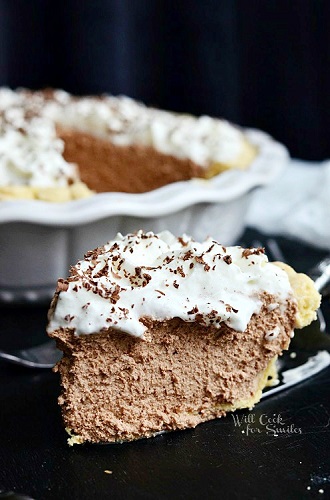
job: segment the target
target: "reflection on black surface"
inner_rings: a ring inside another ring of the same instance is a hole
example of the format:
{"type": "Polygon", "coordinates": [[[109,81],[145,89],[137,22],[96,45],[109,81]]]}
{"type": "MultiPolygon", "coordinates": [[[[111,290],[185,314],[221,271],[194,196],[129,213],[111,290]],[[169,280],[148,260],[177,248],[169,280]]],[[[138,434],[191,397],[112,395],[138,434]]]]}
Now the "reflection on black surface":
{"type": "Polygon", "coordinates": [[[48,340],[46,333],[48,306],[30,305],[13,305],[0,304],[0,349],[13,349],[33,346],[48,340]]]}

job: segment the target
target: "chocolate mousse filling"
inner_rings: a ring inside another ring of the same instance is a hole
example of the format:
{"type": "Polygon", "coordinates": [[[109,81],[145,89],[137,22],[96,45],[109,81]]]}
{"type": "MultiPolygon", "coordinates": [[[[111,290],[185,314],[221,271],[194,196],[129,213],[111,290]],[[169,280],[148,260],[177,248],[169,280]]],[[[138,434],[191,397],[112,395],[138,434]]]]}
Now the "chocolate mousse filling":
{"type": "Polygon", "coordinates": [[[285,312],[280,314],[269,307],[275,298],[264,294],[261,313],[253,315],[246,330],[238,332],[222,323],[220,328],[208,327],[198,323],[189,323],[176,318],[166,321],[146,321],[148,329],[143,339],[134,337],[110,328],[106,331],[97,335],[75,336],[70,329],[60,329],[52,333],[64,355],[56,370],[60,373],[63,392],[59,399],[66,429],[75,436],[68,442],[114,442],[149,437],[160,432],[193,427],[202,422],[225,415],[226,411],[253,405],[267,382],[267,369],[271,363],[289,344],[297,310],[295,301],[288,300],[285,312]],[[278,332],[276,339],[267,338],[270,330],[278,332]]]}
{"type": "Polygon", "coordinates": [[[170,155],[163,154],[148,146],[131,145],[127,146],[116,145],[105,139],[87,133],[74,130],[61,130],[58,137],[64,141],[64,149],[63,156],[66,161],[78,165],[81,180],[92,190],[96,192],[116,192],[139,193],[147,192],[177,181],[184,181],[196,177],[205,177],[207,170],[188,159],[180,159],[170,155]]]}

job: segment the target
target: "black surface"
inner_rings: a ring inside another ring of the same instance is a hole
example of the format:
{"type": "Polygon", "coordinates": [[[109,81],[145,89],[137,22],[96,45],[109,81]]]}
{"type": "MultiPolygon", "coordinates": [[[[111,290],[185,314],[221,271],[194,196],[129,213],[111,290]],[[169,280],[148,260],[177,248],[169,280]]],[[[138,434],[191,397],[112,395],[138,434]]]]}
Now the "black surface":
{"type": "MultiPolygon", "coordinates": [[[[118,445],[88,445],[68,447],[56,399],[59,393],[59,378],[50,371],[34,371],[0,363],[0,490],[17,492],[38,500],[57,499],[114,499],[222,498],[227,499],[330,498],[330,475],[329,458],[330,436],[330,369],[326,370],[308,381],[260,403],[253,410],[236,412],[237,417],[254,420],[248,425],[255,430],[247,433],[247,422],[235,427],[233,415],[200,425],[196,429],[171,433],[146,440],[118,445]],[[271,429],[278,428],[282,431],[276,438],[273,431],[266,429],[265,417],[283,419],[278,424],[270,424],[271,429]]],[[[0,348],[35,345],[45,339],[46,307],[6,307],[1,308],[1,327],[0,348]]],[[[281,246],[287,259],[300,271],[305,270],[326,254],[296,242],[282,239],[281,246]]],[[[326,299],[322,307],[330,325],[330,308],[326,299]]],[[[257,235],[249,230],[243,237],[247,241],[257,235]]]]}

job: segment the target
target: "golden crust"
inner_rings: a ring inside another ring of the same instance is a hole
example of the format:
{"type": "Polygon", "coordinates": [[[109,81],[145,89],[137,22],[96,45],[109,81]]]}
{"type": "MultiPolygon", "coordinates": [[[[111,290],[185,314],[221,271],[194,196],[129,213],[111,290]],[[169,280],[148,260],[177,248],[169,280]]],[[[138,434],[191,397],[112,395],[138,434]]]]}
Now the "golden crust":
{"type": "Polygon", "coordinates": [[[86,198],[92,195],[94,192],[87,187],[87,185],[81,182],[76,182],[69,186],[59,187],[12,186],[0,187],[0,201],[24,199],[33,199],[51,202],[64,202],[79,199],[86,198]]]}
{"type": "Polygon", "coordinates": [[[286,264],[281,262],[273,262],[275,264],[287,273],[292,289],[297,301],[298,309],[297,316],[296,314],[295,328],[304,328],[317,318],[316,312],[320,305],[321,301],[321,296],[316,289],[313,281],[306,275],[302,273],[297,273],[293,268],[286,264]]]}
{"type": "Polygon", "coordinates": [[[205,177],[209,179],[219,174],[231,169],[244,170],[248,168],[256,157],[258,152],[257,148],[244,139],[242,145],[241,151],[238,157],[234,161],[226,163],[222,163],[218,162],[214,163],[207,169],[205,177]]]}
{"type": "Polygon", "coordinates": [[[35,198],[32,187],[27,186],[23,186],[16,185],[12,186],[7,186],[1,187],[0,185],[0,201],[14,200],[23,199],[33,199],[35,198]]]}

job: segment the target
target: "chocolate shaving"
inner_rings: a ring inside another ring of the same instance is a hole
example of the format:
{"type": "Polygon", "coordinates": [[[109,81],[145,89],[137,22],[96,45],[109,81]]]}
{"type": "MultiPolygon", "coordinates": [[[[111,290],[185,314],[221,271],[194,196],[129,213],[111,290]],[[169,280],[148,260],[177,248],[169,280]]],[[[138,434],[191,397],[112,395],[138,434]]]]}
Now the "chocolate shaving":
{"type": "Polygon", "coordinates": [[[179,266],[177,269],[177,274],[178,272],[181,276],[182,277],[184,278],[186,276],[183,270],[182,266],[179,266]]]}
{"type": "MultiPolygon", "coordinates": [[[[105,263],[104,267],[97,273],[94,276],[94,278],[99,278],[103,276],[107,276],[108,274],[109,268],[108,263],[105,263]]],[[[114,272],[113,274],[115,274],[114,272]]]]}
{"type": "Polygon", "coordinates": [[[70,314],[67,314],[64,318],[65,321],[70,322],[74,319],[75,316],[71,316],[70,314]]]}
{"type": "Polygon", "coordinates": [[[243,250],[242,253],[242,257],[246,258],[252,255],[256,255],[265,254],[265,248],[260,247],[258,248],[248,248],[243,250]]]}
{"type": "Polygon", "coordinates": [[[183,255],[182,260],[184,260],[185,261],[190,259],[191,257],[192,259],[193,253],[191,250],[189,250],[183,255]]]}
{"type": "Polygon", "coordinates": [[[186,313],[189,314],[194,314],[198,313],[199,310],[197,306],[194,306],[191,310],[186,313]]]}
{"type": "Polygon", "coordinates": [[[207,253],[211,252],[215,245],[213,244],[212,244],[205,253],[207,253]]]}
{"type": "Polygon", "coordinates": [[[118,285],[116,285],[115,288],[110,297],[110,301],[113,305],[114,304],[118,301],[120,297],[119,293],[121,290],[120,286],[118,285]]]}
{"type": "Polygon", "coordinates": [[[60,278],[57,283],[57,285],[56,292],[67,291],[69,287],[69,281],[62,278],[60,278]]]}
{"type": "Polygon", "coordinates": [[[184,241],[182,237],[178,237],[178,240],[184,248],[186,245],[187,247],[188,243],[184,241]]]}

